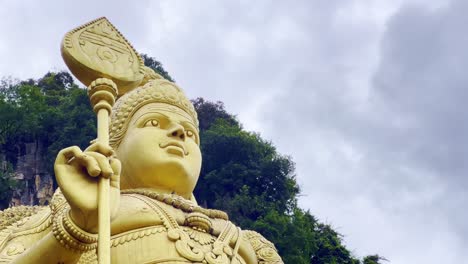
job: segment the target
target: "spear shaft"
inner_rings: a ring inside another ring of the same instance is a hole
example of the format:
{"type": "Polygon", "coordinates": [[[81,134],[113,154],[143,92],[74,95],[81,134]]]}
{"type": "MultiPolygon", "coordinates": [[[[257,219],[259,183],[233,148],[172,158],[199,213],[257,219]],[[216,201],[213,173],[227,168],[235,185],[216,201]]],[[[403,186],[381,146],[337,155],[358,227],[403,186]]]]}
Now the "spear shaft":
{"type": "MultiPolygon", "coordinates": [[[[88,87],[88,95],[97,117],[97,139],[101,144],[109,145],[109,117],[116,98],[135,88],[142,82],[145,72],[143,66],[143,60],[132,46],[126,39],[106,18],[102,17],[78,27],[66,33],[61,45],[61,53],[66,64],[75,77],[88,87]]],[[[99,176],[98,189],[98,259],[100,264],[110,264],[110,203],[109,198],[110,186],[110,180],[99,176]]]]}
{"type": "MultiPolygon", "coordinates": [[[[88,89],[88,94],[93,108],[97,115],[97,141],[105,145],[109,145],[109,118],[117,93],[117,88],[115,84],[112,80],[104,78],[100,78],[92,82],[88,89]]],[[[110,211],[110,179],[108,178],[100,177],[98,184],[98,264],[110,264],[110,211]]]]}

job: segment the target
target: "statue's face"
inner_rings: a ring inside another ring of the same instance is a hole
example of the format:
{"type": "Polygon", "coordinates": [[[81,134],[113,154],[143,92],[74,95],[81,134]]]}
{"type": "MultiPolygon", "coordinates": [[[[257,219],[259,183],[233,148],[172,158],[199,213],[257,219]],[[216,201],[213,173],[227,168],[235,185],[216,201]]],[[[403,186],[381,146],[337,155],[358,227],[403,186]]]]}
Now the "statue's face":
{"type": "Polygon", "coordinates": [[[199,146],[199,136],[195,126],[188,114],[179,108],[163,103],[151,103],[142,107],[134,114],[129,123],[127,132],[116,151],[118,157],[122,163],[122,188],[150,188],[166,192],[174,192],[185,197],[189,198],[197,182],[201,167],[201,154],[199,146]]]}

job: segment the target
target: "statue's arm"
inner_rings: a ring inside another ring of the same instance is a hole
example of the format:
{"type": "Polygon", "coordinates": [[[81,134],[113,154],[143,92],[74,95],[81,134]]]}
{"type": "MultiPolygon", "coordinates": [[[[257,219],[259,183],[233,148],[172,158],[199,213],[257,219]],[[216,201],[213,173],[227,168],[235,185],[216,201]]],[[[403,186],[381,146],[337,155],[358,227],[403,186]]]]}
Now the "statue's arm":
{"type": "Polygon", "coordinates": [[[254,250],[257,258],[258,263],[271,264],[284,264],[273,243],[269,241],[260,234],[254,231],[248,230],[243,230],[242,233],[243,238],[248,241],[254,250]]]}
{"type": "MultiPolygon", "coordinates": [[[[8,263],[77,263],[83,251],[81,246],[69,241],[77,241],[64,227],[63,219],[67,214],[69,208],[65,199],[58,188],[53,197],[49,207],[35,207],[32,209],[39,209],[35,214],[27,217],[11,225],[4,230],[0,236],[6,239],[1,244],[3,245],[2,252],[3,261],[9,259],[8,263]]],[[[13,208],[15,212],[21,211],[23,215],[32,210],[25,210],[32,208],[26,207],[13,208]]]]}
{"type": "Polygon", "coordinates": [[[75,263],[80,259],[81,253],[70,250],[64,248],[51,232],[50,232],[37,243],[14,260],[12,263],[22,263],[26,264],[41,263],[75,263]]]}

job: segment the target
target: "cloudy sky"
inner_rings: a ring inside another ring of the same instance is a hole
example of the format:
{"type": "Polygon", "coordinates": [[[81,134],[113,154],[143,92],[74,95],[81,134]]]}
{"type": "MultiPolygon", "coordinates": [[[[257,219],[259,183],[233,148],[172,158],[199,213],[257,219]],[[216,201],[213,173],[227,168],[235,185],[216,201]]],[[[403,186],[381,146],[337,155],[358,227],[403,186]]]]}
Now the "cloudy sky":
{"type": "Polygon", "coordinates": [[[466,109],[468,100],[468,66],[468,1],[391,0],[215,1],[144,1],[131,5],[123,1],[95,2],[40,1],[0,0],[0,75],[20,78],[39,77],[48,71],[66,69],[59,52],[59,44],[65,32],[92,19],[102,16],[108,17],[134,45],[137,50],[157,58],[191,98],[201,96],[207,99],[224,101],[228,111],[236,114],[248,130],[260,132],[264,138],[272,140],[281,153],[291,155],[297,164],[297,176],[302,188],[301,205],[323,221],[332,225],[345,236],[345,243],[357,256],[378,253],[396,264],[466,263],[468,256],[468,177],[468,117],[466,109]]]}

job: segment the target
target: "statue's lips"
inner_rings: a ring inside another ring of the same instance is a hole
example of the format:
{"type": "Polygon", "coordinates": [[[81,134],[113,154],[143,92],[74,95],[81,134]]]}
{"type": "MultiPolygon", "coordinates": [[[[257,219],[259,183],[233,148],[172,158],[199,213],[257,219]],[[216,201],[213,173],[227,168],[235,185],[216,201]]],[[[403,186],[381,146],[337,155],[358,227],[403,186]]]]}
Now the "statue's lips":
{"type": "Polygon", "coordinates": [[[186,155],[188,155],[188,153],[186,150],[184,145],[183,144],[176,141],[170,141],[168,142],[159,144],[160,147],[164,149],[167,149],[168,152],[172,154],[178,155],[182,157],[183,157],[186,155]]]}

